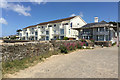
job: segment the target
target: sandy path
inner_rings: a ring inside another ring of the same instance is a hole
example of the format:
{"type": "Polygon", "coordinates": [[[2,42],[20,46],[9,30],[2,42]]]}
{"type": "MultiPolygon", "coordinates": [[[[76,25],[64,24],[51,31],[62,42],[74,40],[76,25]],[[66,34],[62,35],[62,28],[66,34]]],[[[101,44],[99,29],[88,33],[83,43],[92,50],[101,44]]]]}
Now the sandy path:
{"type": "Polygon", "coordinates": [[[99,48],[91,50],[82,50],[70,53],[71,54],[61,55],[56,55],[49,58],[43,62],[36,65],[32,67],[30,67],[26,69],[11,75],[10,73],[8,76],[8,77],[13,78],[117,78],[118,76],[118,50],[116,46],[115,47],[105,48],[99,48]]]}

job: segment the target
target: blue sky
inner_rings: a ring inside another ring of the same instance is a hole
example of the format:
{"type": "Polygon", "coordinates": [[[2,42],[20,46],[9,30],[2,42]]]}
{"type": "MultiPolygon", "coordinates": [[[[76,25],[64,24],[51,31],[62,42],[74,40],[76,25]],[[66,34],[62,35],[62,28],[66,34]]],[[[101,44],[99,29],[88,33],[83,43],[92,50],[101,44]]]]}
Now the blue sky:
{"type": "Polygon", "coordinates": [[[91,3],[84,2],[86,3],[80,2],[53,2],[39,3],[23,2],[19,3],[21,2],[17,3],[7,3],[4,5],[0,5],[0,9],[2,9],[2,17],[0,17],[0,19],[2,26],[2,35],[5,36],[12,35],[16,34],[16,30],[19,29],[21,29],[31,25],[34,25],[43,22],[59,19],[64,18],[70,17],[72,15],[80,15],[87,23],[91,23],[94,22],[94,17],[99,17],[99,21],[105,20],[106,21],[116,21],[118,17],[118,7],[117,2],[89,2],[91,3]],[[5,6],[8,5],[7,7],[5,6]]]}

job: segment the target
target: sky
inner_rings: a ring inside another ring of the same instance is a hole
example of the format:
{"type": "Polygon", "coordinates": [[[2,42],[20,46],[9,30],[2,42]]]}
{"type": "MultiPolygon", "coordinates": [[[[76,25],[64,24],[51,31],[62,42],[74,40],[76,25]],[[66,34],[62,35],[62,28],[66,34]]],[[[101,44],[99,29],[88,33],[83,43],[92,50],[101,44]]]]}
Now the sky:
{"type": "Polygon", "coordinates": [[[2,24],[2,36],[14,35],[15,34],[17,29],[21,29],[27,27],[31,25],[35,25],[42,22],[52,21],[53,20],[65,18],[77,15],[78,16],[79,16],[85,21],[88,23],[93,23],[94,21],[94,17],[98,17],[100,22],[101,21],[104,20],[108,22],[111,21],[117,21],[118,17],[118,3],[116,2],[44,2],[40,3],[26,2],[5,2],[0,4],[0,8],[2,11],[2,16],[0,16],[0,24],[2,24]]]}

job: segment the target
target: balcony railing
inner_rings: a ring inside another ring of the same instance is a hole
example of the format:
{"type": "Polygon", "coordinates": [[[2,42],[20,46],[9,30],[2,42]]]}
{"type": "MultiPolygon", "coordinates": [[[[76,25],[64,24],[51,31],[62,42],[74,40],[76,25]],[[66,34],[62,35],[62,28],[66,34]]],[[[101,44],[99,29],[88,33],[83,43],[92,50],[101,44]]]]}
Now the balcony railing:
{"type": "Polygon", "coordinates": [[[46,34],[44,33],[42,34],[39,35],[41,36],[46,36],[46,34]]]}
{"type": "Polygon", "coordinates": [[[53,36],[54,35],[59,35],[61,33],[57,32],[54,32],[53,36]]]}
{"type": "Polygon", "coordinates": [[[103,31],[99,32],[96,32],[93,34],[98,35],[109,35],[109,32],[103,31]]]}

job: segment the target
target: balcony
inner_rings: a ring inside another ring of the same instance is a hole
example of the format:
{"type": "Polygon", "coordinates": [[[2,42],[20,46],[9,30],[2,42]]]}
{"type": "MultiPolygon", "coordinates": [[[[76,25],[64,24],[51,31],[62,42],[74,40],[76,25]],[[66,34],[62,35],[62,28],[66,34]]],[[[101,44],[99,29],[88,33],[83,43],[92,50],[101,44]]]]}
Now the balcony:
{"type": "Polygon", "coordinates": [[[53,35],[60,35],[59,32],[54,32],[53,35]]]}
{"type": "Polygon", "coordinates": [[[103,31],[99,32],[94,32],[94,35],[109,35],[109,32],[103,31]]]}
{"type": "Polygon", "coordinates": [[[42,34],[39,35],[41,36],[46,36],[46,34],[44,33],[42,34]]]}
{"type": "Polygon", "coordinates": [[[84,32],[80,34],[82,34],[82,36],[87,36],[94,35],[90,32],[84,32]]]}

